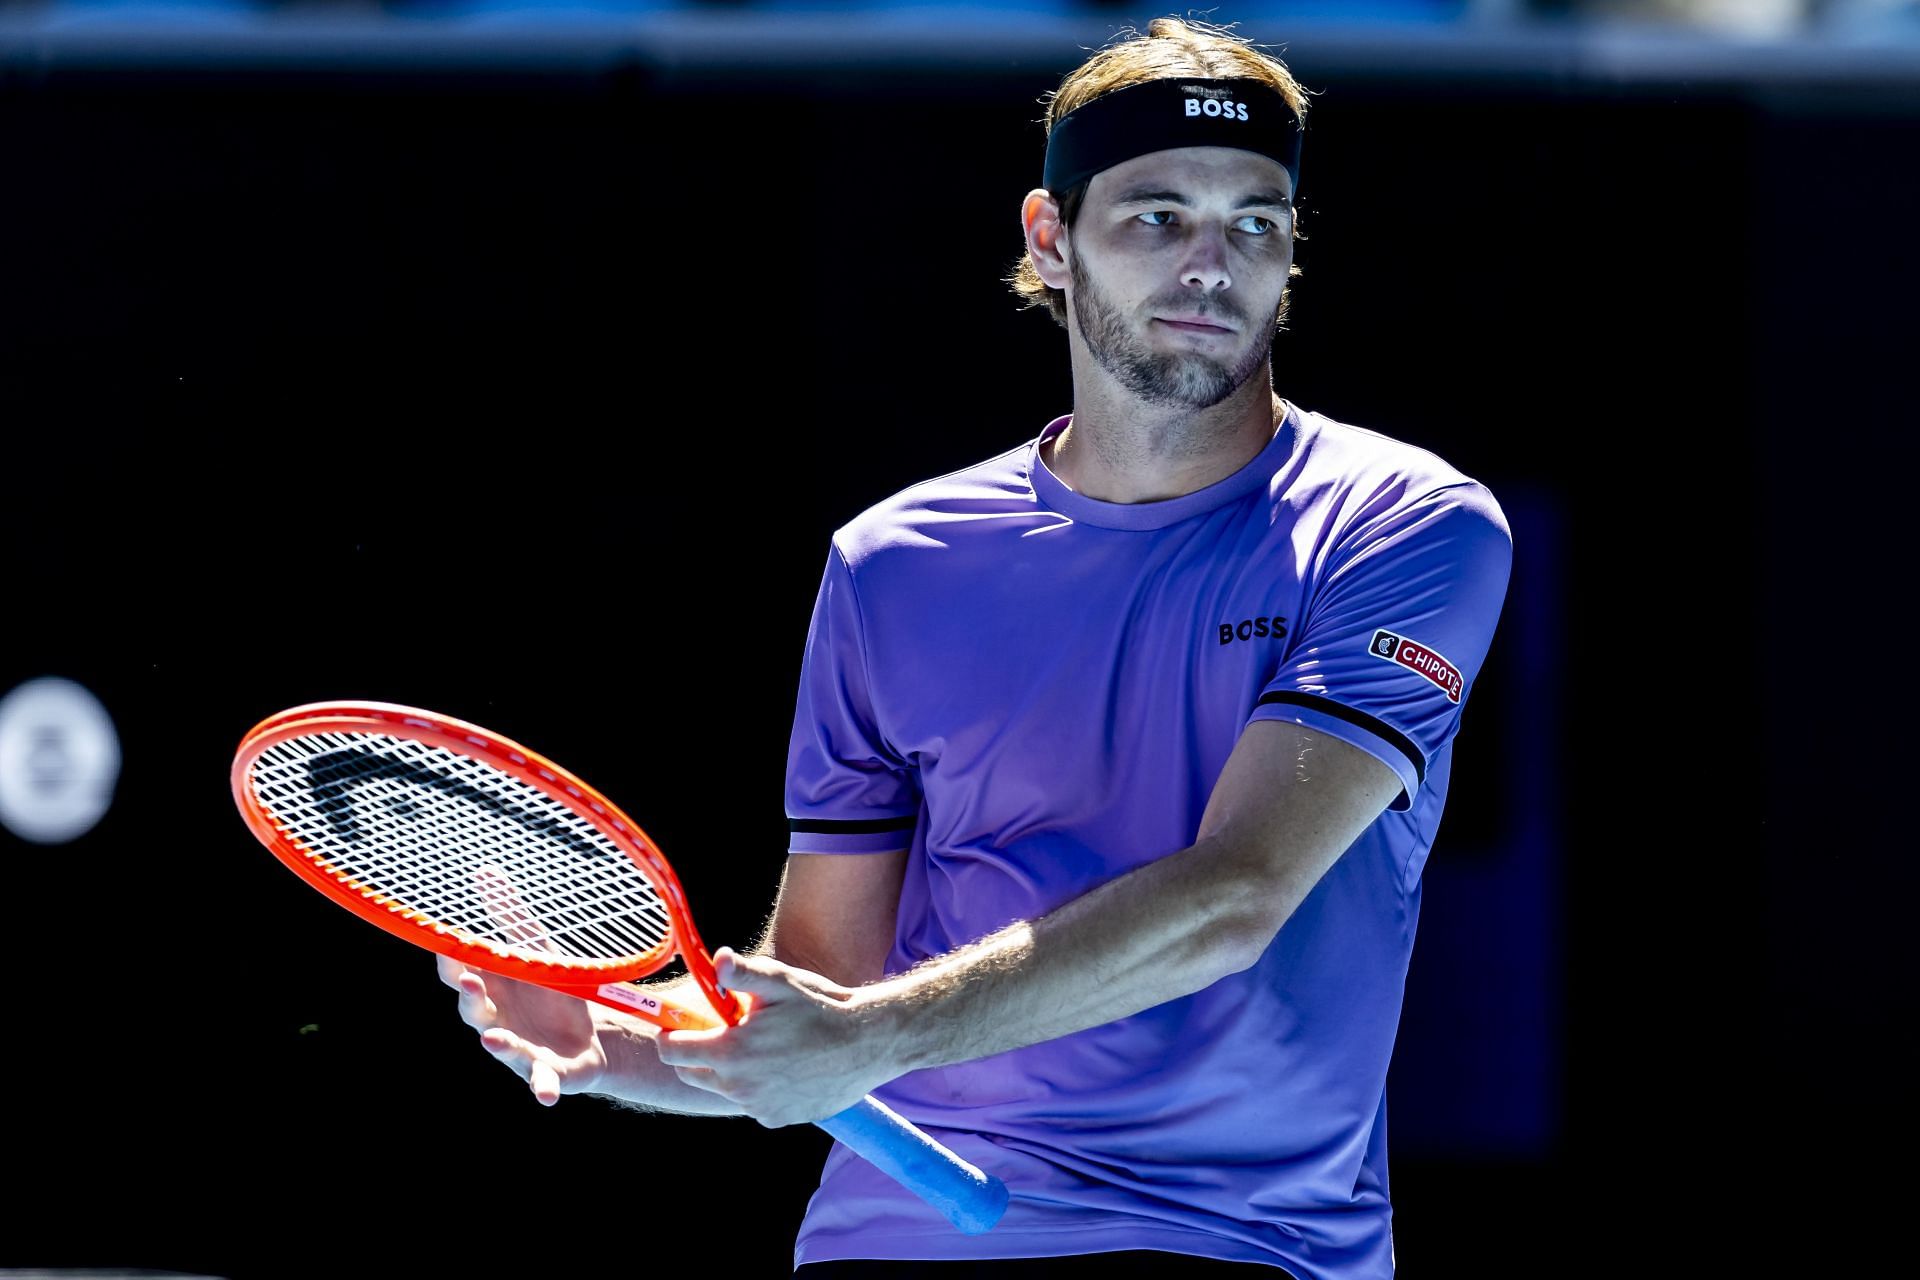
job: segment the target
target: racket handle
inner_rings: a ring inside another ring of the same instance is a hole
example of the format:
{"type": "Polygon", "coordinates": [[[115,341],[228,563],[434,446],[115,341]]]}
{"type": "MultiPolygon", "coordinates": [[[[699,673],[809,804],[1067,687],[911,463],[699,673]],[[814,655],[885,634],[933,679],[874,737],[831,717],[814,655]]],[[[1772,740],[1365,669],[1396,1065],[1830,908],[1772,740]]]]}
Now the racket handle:
{"type": "Polygon", "coordinates": [[[870,1095],[848,1109],[818,1122],[818,1126],[940,1211],[961,1232],[971,1235],[987,1232],[999,1221],[1007,1206],[1010,1195],[1003,1181],[975,1167],[870,1095]]]}

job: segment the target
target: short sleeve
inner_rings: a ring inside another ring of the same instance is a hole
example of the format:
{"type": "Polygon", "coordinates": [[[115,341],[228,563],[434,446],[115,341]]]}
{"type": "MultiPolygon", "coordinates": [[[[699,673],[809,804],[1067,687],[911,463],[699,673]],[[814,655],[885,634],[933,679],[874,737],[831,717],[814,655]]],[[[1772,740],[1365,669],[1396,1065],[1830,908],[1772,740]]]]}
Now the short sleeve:
{"type": "Polygon", "coordinates": [[[860,607],[849,567],[835,544],[830,550],[808,631],[790,740],[785,795],[792,853],[871,853],[909,846],[921,805],[916,768],[889,744],[877,721],[868,669],[860,607]]]}
{"type": "Polygon", "coordinates": [[[1370,521],[1338,549],[1311,602],[1299,637],[1259,696],[1249,720],[1280,719],[1312,728],[1367,751],[1394,769],[1404,788],[1388,808],[1405,812],[1425,782],[1429,764],[1458,731],[1462,710],[1488,651],[1505,598],[1512,560],[1512,536],[1504,514],[1486,487],[1471,481],[1441,488],[1370,521]]]}

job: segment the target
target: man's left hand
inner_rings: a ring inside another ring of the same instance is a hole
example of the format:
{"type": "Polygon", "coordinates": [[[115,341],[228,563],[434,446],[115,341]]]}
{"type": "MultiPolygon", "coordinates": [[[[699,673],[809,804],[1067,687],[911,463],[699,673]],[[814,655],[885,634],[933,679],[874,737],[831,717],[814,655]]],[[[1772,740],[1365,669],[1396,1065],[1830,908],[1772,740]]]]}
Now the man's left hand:
{"type": "Polygon", "coordinates": [[[856,992],[821,975],[763,956],[743,955],[722,947],[713,958],[721,987],[748,998],[748,1015],[736,1026],[704,1031],[662,1031],[654,1041],[661,1062],[673,1068],[685,1083],[728,1097],[764,1126],[772,1128],[821,1120],[847,1109],[880,1084],[902,1073],[890,1064],[884,1029],[856,992]]]}

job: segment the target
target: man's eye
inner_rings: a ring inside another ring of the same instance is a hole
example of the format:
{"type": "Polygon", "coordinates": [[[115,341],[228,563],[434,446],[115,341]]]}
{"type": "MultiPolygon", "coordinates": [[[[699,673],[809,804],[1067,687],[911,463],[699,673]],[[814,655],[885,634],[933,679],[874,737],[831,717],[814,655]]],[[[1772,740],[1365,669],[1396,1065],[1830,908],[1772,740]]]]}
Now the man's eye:
{"type": "MultiPolygon", "coordinates": [[[[1239,220],[1245,230],[1257,236],[1266,236],[1275,230],[1280,225],[1276,220],[1258,215],[1247,215],[1239,220]]],[[[1137,215],[1138,219],[1147,220],[1147,225],[1159,227],[1172,225],[1173,211],[1167,210],[1158,210],[1137,215]]]]}

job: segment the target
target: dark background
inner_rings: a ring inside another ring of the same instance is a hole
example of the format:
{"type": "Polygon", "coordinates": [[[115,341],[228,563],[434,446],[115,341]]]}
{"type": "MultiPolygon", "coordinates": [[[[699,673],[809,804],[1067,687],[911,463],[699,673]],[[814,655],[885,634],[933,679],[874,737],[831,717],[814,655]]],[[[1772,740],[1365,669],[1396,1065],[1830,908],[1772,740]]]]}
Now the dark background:
{"type": "MultiPolygon", "coordinates": [[[[120,726],[126,756],[115,808],[82,840],[43,848],[0,834],[17,934],[2,1096],[14,1186],[0,1232],[0,1265],[171,1267],[239,1278],[338,1273],[390,1248],[445,1269],[633,1269],[717,1253],[727,1274],[780,1274],[827,1141],[818,1131],[623,1113],[586,1098],[543,1111],[473,1044],[423,954],[356,924],[296,883],[246,834],[224,790],[233,747],[266,714],[303,701],[367,696],[474,719],[556,757],[631,809],[677,863],[709,944],[751,942],[777,884],[786,829],[779,798],[801,644],[830,531],[894,488],[1010,448],[1071,407],[1064,334],[1004,289],[1043,146],[1038,98],[1131,12],[1107,20],[887,34],[849,18],[634,30],[586,24],[503,37],[351,24],[278,39],[0,32],[0,582],[0,688],[51,673],[93,688],[120,726]]],[[[1910,697],[1903,650],[1920,189],[1920,51],[1594,39],[1567,25],[1485,40],[1280,24],[1226,11],[1316,91],[1303,167],[1301,281],[1274,359],[1277,389],[1297,404],[1428,447],[1492,487],[1516,532],[1514,584],[1456,748],[1453,790],[1432,858],[1391,1090],[1397,1254],[1406,1277],[1552,1274],[1574,1265],[1689,1276],[1741,1263],[1859,1274],[1894,1206],[1912,997],[1902,940],[1914,887],[1892,736],[1910,697]]]]}

